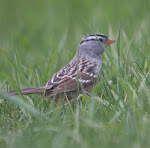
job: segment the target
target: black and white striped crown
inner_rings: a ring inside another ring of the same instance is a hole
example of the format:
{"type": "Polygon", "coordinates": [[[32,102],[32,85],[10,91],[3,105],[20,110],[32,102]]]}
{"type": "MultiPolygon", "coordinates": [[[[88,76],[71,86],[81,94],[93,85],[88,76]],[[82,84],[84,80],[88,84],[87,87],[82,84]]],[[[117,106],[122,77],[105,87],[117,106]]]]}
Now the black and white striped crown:
{"type": "Polygon", "coordinates": [[[81,42],[80,45],[88,41],[97,40],[95,41],[99,40],[101,43],[104,39],[108,39],[108,37],[103,34],[99,33],[95,34],[93,34],[85,37],[81,42]]]}

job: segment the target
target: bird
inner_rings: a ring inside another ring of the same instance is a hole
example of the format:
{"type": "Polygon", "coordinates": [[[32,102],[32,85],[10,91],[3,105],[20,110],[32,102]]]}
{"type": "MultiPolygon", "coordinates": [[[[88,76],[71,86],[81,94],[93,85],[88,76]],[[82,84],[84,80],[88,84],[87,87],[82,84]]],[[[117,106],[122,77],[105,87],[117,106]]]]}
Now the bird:
{"type": "MultiPolygon", "coordinates": [[[[47,83],[46,86],[41,87],[37,88],[25,88],[20,90],[20,91],[22,95],[37,94],[41,94],[50,99],[54,97],[59,98],[58,96],[62,96],[65,94],[68,100],[75,99],[79,94],[79,93],[83,94],[83,90],[86,94],[90,95],[91,92],[99,75],[102,65],[102,59],[101,57],[106,47],[116,41],[111,38],[106,36],[106,35],[99,33],[95,33],[97,34],[92,34],[85,37],[80,43],[77,50],[75,55],[71,61],[65,66],[52,76],[47,83]]],[[[15,90],[11,91],[8,91],[7,94],[12,95],[18,95],[18,92],[15,90]]]]}

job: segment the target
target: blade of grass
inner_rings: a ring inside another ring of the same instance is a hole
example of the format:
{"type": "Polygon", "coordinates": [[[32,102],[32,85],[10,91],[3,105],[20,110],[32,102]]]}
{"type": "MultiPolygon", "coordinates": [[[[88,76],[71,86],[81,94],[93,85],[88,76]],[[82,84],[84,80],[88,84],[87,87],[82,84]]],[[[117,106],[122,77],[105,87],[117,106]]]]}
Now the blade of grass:
{"type": "Polygon", "coordinates": [[[25,102],[21,100],[16,96],[11,96],[1,93],[0,94],[0,98],[5,100],[8,101],[9,101],[19,106],[20,106],[20,107],[25,109],[39,119],[42,119],[40,118],[47,120],[45,121],[49,121],[49,118],[35,109],[31,106],[25,102]]]}
{"type": "Polygon", "coordinates": [[[0,48],[0,50],[2,53],[6,58],[10,64],[14,69],[16,74],[16,79],[19,86],[18,77],[18,73],[19,69],[17,67],[14,63],[4,51],[4,50],[0,48]]]}
{"type": "MultiPolygon", "coordinates": [[[[118,57],[118,61],[117,66],[119,74],[121,74],[120,67],[120,24],[119,27],[119,33],[117,41],[117,45],[118,57]]],[[[117,80],[117,88],[119,99],[121,98],[120,94],[121,96],[120,87],[120,83],[118,77],[117,80]]]]}
{"type": "Polygon", "coordinates": [[[8,56],[3,49],[0,48],[1,53],[4,55],[10,64],[12,66],[14,66],[12,67],[16,70],[18,70],[16,66],[13,62],[8,56]]]}
{"type": "Polygon", "coordinates": [[[127,52],[125,62],[125,78],[127,75],[127,61],[129,53],[130,47],[132,43],[135,38],[136,34],[135,34],[132,39],[127,50],[127,52]]]}
{"type": "Polygon", "coordinates": [[[18,94],[18,96],[20,96],[23,100],[23,97],[18,87],[13,79],[13,78],[6,74],[2,73],[0,73],[0,76],[5,77],[7,79],[9,79],[14,86],[18,94]]]}
{"type": "MultiPolygon", "coordinates": [[[[138,63],[134,61],[134,62],[138,67],[143,75],[147,81],[150,87],[150,83],[147,77],[144,73],[146,71],[147,67],[143,70],[142,69],[138,63]]],[[[141,76],[139,76],[138,80],[140,80],[141,76]]]]}

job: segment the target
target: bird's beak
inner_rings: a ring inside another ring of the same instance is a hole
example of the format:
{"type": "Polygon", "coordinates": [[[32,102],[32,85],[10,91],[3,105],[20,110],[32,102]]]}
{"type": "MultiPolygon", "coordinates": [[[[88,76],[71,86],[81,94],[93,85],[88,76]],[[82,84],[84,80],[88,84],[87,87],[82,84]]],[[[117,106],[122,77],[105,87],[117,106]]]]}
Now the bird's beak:
{"type": "Polygon", "coordinates": [[[108,38],[108,40],[106,42],[107,45],[111,44],[117,41],[110,38],[108,38]]]}

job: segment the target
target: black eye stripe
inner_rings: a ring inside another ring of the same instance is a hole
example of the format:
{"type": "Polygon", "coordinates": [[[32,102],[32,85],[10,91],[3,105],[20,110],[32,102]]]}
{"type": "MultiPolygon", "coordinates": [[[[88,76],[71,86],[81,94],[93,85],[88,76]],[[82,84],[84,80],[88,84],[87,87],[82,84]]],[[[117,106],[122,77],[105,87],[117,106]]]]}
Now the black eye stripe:
{"type": "MultiPolygon", "coordinates": [[[[80,45],[85,42],[92,41],[98,41],[98,39],[89,39],[81,41],[80,45]]],[[[102,40],[104,39],[99,39],[100,42],[104,41],[102,40]]]]}
{"type": "Polygon", "coordinates": [[[103,42],[103,39],[99,39],[100,42],[103,42]]]}

